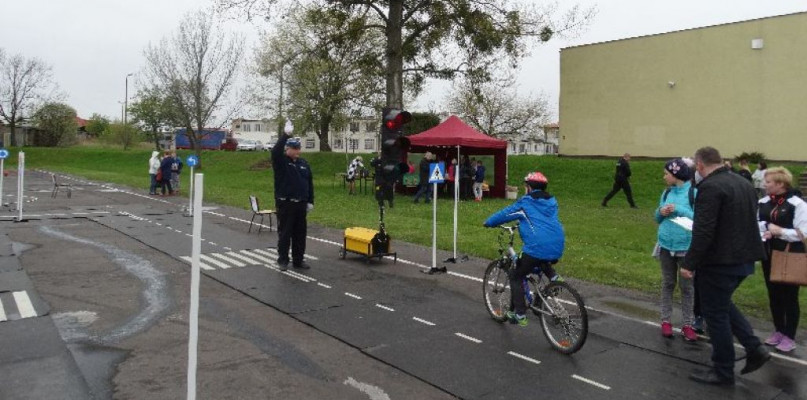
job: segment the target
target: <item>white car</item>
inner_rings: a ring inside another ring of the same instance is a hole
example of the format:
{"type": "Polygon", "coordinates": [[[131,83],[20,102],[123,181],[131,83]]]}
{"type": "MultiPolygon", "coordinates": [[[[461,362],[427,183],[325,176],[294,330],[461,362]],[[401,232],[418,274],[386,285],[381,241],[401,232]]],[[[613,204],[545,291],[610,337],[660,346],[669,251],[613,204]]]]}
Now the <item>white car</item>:
{"type": "Polygon", "coordinates": [[[257,149],[257,145],[255,141],[254,140],[242,139],[238,139],[238,144],[236,149],[240,151],[254,151],[257,149]]]}

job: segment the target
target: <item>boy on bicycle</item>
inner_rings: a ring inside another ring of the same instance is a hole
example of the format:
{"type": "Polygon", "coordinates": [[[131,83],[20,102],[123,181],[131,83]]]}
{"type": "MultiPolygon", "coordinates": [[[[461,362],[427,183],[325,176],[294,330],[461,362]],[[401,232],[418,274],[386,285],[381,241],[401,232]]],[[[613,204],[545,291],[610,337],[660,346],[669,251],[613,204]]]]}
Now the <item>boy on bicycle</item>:
{"type": "Polygon", "coordinates": [[[523,242],[522,253],[515,266],[510,272],[511,310],[506,314],[511,323],[517,323],[521,326],[527,326],[525,293],[522,284],[523,279],[537,267],[552,281],[559,280],[559,276],[551,265],[556,263],[563,253],[565,238],[563,228],[558,217],[558,204],[555,198],[546,191],[548,180],[542,173],[537,171],[528,174],[524,179],[526,194],[514,203],[490,216],[484,223],[484,227],[494,227],[517,219],[519,223],[519,233],[523,242]]]}

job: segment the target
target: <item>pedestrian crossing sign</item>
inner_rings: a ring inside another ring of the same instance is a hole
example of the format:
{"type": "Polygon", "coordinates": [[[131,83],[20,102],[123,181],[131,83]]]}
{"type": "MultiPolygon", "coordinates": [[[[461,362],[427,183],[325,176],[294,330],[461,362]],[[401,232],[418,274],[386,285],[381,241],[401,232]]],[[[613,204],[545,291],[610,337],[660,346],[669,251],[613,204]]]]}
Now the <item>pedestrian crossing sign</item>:
{"type": "Polygon", "coordinates": [[[445,162],[441,162],[437,163],[430,163],[430,170],[429,179],[428,183],[432,184],[435,183],[443,183],[445,179],[445,162]]]}

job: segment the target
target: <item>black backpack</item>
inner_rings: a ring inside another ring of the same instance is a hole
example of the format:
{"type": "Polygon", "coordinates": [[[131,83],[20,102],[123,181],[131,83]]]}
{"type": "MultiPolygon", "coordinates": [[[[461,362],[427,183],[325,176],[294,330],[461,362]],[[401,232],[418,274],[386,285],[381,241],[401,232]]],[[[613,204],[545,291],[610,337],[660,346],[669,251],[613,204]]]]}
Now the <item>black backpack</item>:
{"type": "MultiPolygon", "coordinates": [[[[691,185],[688,192],[688,198],[690,207],[694,209],[695,195],[695,186],[691,185]]],[[[662,202],[666,202],[666,200],[672,188],[668,187],[664,192],[662,198],[662,202]]]]}

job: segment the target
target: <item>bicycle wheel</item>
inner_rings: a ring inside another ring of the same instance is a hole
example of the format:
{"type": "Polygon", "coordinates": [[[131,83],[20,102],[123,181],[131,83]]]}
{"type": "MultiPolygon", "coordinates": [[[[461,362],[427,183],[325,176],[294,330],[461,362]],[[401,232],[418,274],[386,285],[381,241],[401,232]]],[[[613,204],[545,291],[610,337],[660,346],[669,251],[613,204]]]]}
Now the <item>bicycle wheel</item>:
{"type": "Polygon", "coordinates": [[[483,297],[487,310],[493,319],[499,322],[503,322],[507,320],[506,314],[509,309],[511,302],[511,297],[509,285],[509,262],[501,260],[495,260],[489,264],[484,274],[483,285],[483,297]]]}
{"type": "Polygon", "coordinates": [[[588,323],[587,314],[582,297],[568,284],[564,282],[550,282],[543,291],[544,301],[541,305],[540,321],[543,333],[554,348],[563,354],[571,354],[580,350],[586,341],[588,330],[588,323]]]}

